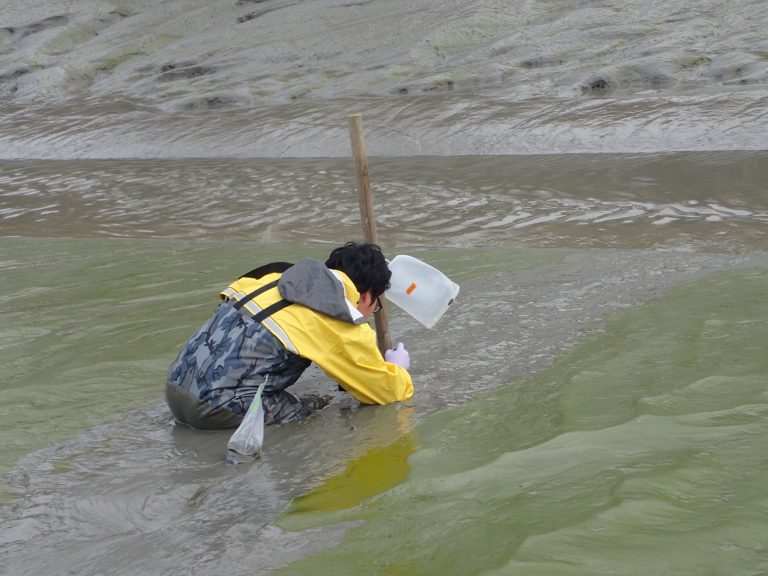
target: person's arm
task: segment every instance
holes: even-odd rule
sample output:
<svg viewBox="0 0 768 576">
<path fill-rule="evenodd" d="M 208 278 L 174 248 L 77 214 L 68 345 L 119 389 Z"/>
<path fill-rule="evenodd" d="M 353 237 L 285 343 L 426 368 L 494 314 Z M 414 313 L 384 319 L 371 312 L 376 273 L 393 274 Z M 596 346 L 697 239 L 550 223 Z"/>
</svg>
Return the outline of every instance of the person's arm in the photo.
<svg viewBox="0 0 768 576">
<path fill-rule="evenodd" d="M 382 405 L 406 400 L 414 395 L 414 391 L 411 376 L 405 368 L 394 363 L 384 361 L 377 347 L 375 332 L 367 325 L 361 325 L 338 338 L 323 357 L 314 360 L 322 370 L 361 403 Z"/>
</svg>

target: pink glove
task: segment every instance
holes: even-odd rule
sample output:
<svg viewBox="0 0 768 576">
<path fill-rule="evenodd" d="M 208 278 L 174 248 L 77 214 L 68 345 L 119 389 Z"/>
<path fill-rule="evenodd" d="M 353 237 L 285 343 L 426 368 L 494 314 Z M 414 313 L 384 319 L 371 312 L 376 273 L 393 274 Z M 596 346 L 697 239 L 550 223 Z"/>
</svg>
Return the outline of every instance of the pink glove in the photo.
<svg viewBox="0 0 768 576">
<path fill-rule="evenodd" d="M 386 350 L 384 356 L 385 360 L 398 365 L 408 370 L 410 366 L 410 360 L 408 351 L 405 348 L 403 343 L 399 342 L 396 348 Z"/>
</svg>

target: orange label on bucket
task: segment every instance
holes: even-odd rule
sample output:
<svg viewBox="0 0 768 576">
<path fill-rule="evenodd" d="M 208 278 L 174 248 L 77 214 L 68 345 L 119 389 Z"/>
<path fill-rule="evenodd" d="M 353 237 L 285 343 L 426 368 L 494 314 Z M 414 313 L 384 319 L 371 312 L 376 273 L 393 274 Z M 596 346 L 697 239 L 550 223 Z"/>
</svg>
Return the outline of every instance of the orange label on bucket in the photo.
<svg viewBox="0 0 768 576">
<path fill-rule="evenodd" d="M 411 295 L 416 288 L 417 288 L 417 284 L 415 283 L 411 283 L 409 287 L 405 291 L 407 295 Z"/>
</svg>

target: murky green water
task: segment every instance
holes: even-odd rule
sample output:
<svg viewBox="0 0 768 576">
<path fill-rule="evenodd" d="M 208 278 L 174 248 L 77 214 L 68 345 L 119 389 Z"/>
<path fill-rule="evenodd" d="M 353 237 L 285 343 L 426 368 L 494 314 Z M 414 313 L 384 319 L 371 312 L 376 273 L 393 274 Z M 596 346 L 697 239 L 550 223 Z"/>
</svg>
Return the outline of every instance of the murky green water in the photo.
<svg viewBox="0 0 768 576">
<path fill-rule="evenodd" d="M 768 3 L 743 0 L 593 2 L 268 0 L 5 0 L 0 3 L 0 467 L 0 574 L 81 576 L 311 574 L 396 574 L 756 576 L 768 573 L 768 465 L 765 450 L 768 421 L 768 233 L 768 44 L 765 33 Z M 380 240 L 387 254 L 410 253 L 437 266 L 461 284 L 461 297 L 433 331 L 390 308 L 390 333 L 410 348 L 416 396 L 404 405 L 360 407 L 316 369 L 309 369 L 297 390 L 331 394 L 333 403 L 305 423 L 268 428 L 263 458 L 252 466 L 225 466 L 226 432 L 200 433 L 175 425 L 161 398 L 166 369 L 186 337 L 210 314 L 218 293 L 233 277 L 266 261 L 325 255 L 334 245 L 360 236 L 359 214 L 349 147 L 348 114 L 363 112 Z"/>
<path fill-rule="evenodd" d="M 765 358 L 768 268 L 767 3 L 748 0 L 577 2 L 272 0 L 49 0 L 0 2 L 0 469 L 0 574 L 77 576 L 312 574 L 607 574 L 751 576 L 768 573 L 766 438 L 768 374 Z M 359 215 L 349 147 L 348 114 L 363 112 L 380 240 L 387 254 L 410 253 L 437 266 L 461 284 L 461 296 L 435 330 L 426 330 L 391 308 L 390 332 L 410 348 L 416 396 L 402 406 L 360 407 L 316 369 L 309 369 L 296 388 L 333 395 L 331 405 L 304 423 L 268 428 L 263 458 L 252 466 L 225 466 L 226 432 L 200 433 L 175 425 L 161 399 L 165 372 L 185 338 L 210 314 L 218 293 L 232 278 L 266 261 L 325 255 L 334 245 L 360 236 Z"/>
<path fill-rule="evenodd" d="M 639 308 L 611 315 L 604 330 L 585 339 L 549 369 L 486 394 L 465 406 L 428 418 L 408 436 L 391 445 L 382 463 L 382 451 L 367 453 L 315 491 L 296 501 L 277 524 L 290 531 L 360 519 L 337 547 L 303 559 L 278 572 L 284 574 L 758 574 L 768 570 L 765 490 L 768 468 L 764 446 L 768 427 L 768 362 L 764 349 L 768 336 L 768 273 L 758 271 L 724 274 L 671 291 L 665 298 Z M 329 493 L 344 493 L 384 471 L 401 471 L 379 495 L 344 502 L 342 511 Z"/>
<path fill-rule="evenodd" d="M 227 279 L 243 272 L 241 262 L 250 261 L 249 247 L 208 242 L 123 240 L 26 238 L 3 238 L 0 242 L 0 308 L 4 320 L 0 333 L 0 363 L 3 367 L 0 384 L 4 400 L 0 408 L 0 473 L 7 472 L 22 455 L 57 441 L 68 439 L 88 428 L 120 418 L 122 414 L 160 398 L 163 375 L 183 339 L 204 319 L 215 304 L 216 292 Z M 290 258 L 307 252 L 284 245 L 270 248 L 272 254 L 252 258 Z M 252 246 L 252 251 L 264 251 L 264 246 Z M 221 258 L 223 251 L 231 257 Z"/>
<path fill-rule="evenodd" d="M 63 567 L 83 575 L 156 573 L 259 574 L 271 572 L 449 574 L 498 573 L 760 573 L 766 542 L 760 490 L 767 470 L 759 448 L 766 422 L 765 305 L 766 272 L 765 199 L 756 181 L 765 171 L 765 154 L 729 154 L 379 160 L 376 193 L 381 214 L 379 233 L 388 254 L 410 253 L 437 266 L 461 284 L 461 296 L 434 331 L 421 327 L 395 308 L 390 310 L 390 332 L 410 347 L 417 395 L 403 406 L 360 407 L 317 370 L 309 370 L 297 390 L 333 394 L 332 404 L 306 423 L 268 428 L 264 457 L 252 466 L 234 468 L 223 464 L 227 433 L 200 433 L 175 426 L 161 398 L 165 372 L 184 339 L 210 314 L 220 289 L 234 277 L 262 262 L 324 256 L 335 244 L 356 235 L 358 213 L 347 167 L 337 160 L 251 161 L 9 161 L 2 163 L 0 207 L 0 365 L 0 503 L 0 568 L 17 576 L 57 573 Z"/>
<path fill-rule="evenodd" d="M 0 474 L 8 472 L 20 458 L 31 451 L 71 438 L 88 428 L 120 419 L 120 415 L 161 399 L 163 377 L 181 342 L 204 320 L 216 304 L 217 292 L 252 263 L 269 260 L 296 260 L 307 254 L 322 258 L 328 250 L 321 247 L 213 242 L 166 239 L 8 238 L 0 243 L 0 309 L 4 319 L 0 337 L 0 363 L 4 367 L 0 380 L 4 401 L 0 409 Z M 473 253 L 459 251 L 433 260 L 460 281 L 489 269 L 506 272 L 559 261 L 557 251 L 504 254 L 490 250 L 484 263 L 473 262 Z M 405 318 L 394 309 L 393 327 L 401 327 Z"/>
</svg>

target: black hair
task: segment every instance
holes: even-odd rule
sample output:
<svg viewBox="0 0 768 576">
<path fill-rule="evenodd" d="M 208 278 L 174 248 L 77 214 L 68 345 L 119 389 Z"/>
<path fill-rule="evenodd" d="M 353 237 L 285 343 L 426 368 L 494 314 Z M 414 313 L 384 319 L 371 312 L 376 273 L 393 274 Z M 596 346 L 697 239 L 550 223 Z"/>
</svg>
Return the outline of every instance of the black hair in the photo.
<svg viewBox="0 0 768 576">
<path fill-rule="evenodd" d="M 324 264 L 329 268 L 344 272 L 352 281 L 357 289 L 361 293 L 371 290 L 373 298 L 379 298 L 390 286 L 391 273 L 379 245 L 368 243 L 347 242 L 346 244 L 333 250 Z"/>
</svg>

